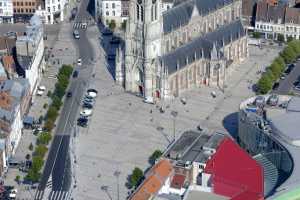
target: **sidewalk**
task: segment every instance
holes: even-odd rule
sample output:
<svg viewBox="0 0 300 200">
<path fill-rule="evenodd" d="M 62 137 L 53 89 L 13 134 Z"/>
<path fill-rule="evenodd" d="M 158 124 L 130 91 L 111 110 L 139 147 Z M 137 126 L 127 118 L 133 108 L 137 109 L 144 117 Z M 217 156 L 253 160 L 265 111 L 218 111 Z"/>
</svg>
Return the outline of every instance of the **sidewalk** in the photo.
<svg viewBox="0 0 300 200">
<path fill-rule="evenodd" d="M 77 53 L 74 49 L 76 49 L 72 38 L 71 31 L 72 27 L 69 22 L 63 22 L 62 24 L 54 25 L 52 26 L 61 26 L 59 33 L 53 35 L 49 35 L 45 43 L 46 48 L 45 51 L 51 51 L 49 59 L 46 65 L 46 68 L 41 80 L 40 85 L 44 85 L 47 89 L 42 97 L 36 96 L 28 114 L 28 115 L 33 117 L 37 120 L 40 116 L 44 116 L 47 110 L 43 108 L 44 104 L 50 105 L 51 101 L 47 95 L 48 91 L 53 92 L 55 84 L 57 80 L 55 76 L 58 72 L 59 68 L 64 64 L 72 64 L 76 61 Z M 28 199 L 32 200 L 36 191 L 29 189 L 29 185 L 18 185 L 14 179 L 15 179 L 17 175 L 21 176 L 21 181 L 26 174 L 16 169 L 9 168 L 5 180 L 5 185 L 9 185 L 17 187 L 18 192 L 18 199 Z M 24 161 L 26 154 L 30 154 L 30 156 L 32 152 L 28 148 L 31 142 L 34 146 L 36 141 L 36 136 L 34 136 L 32 130 L 24 130 L 21 141 L 14 157 L 20 161 Z"/>
</svg>

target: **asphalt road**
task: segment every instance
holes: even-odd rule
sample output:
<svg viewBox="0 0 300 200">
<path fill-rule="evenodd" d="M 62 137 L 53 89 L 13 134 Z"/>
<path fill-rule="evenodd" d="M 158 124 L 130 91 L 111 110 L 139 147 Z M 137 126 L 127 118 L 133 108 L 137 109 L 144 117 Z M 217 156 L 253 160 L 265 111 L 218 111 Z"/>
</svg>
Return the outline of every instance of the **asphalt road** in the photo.
<svg viewBox="0 0 300 200">
<path fill-rule="evenodd" d="M 281 94 L 290 94 L 288 93 L 293 92 L 294 85 L 293 85 L 296 80 L 297 80 L 300 75 L 300 62 L 298 61 L 293 69 L 290 73 L 285 79 L 280 81 L 279 83 L 279 87 L 275 90 L 274 89 L 274 93 Z"/>
<path fill-rule="evenodd" d="M 70 189 L 71 181 L 71 168 L 69 149 L 70 138 L 74 132 L 74 129 L 76 125 L 76 119 L 80 104 L 81 99 L 87 87 L 93 71 L 91 65 L 94 58 L 94 52 L 85 34 L 85 30 L 79 29 L 80 39 L 75 41 L 78 48 L 79 54 L 82 61 L 82 66 L 75 68 L 80 71 L 78 78 L 71 80 L 69 91 L 73 92 L 72 98 L 67 98 L 61 112 L 60 118 L 57 124 L 55 136 L 52 143 L 39 186 L 37 194 L 41 191 L 44 191 L 50 176 L 52 176 L 52 191 L 67 191 Z M 82 1 L 74 23 L 80 22 L 90 17 L 87 11 L 88 1 Z M 36 195 L 34 199 L 41 199 L 41 195 Z M 73 36 L 71 32 L 69 36 Z"/>
</svg>

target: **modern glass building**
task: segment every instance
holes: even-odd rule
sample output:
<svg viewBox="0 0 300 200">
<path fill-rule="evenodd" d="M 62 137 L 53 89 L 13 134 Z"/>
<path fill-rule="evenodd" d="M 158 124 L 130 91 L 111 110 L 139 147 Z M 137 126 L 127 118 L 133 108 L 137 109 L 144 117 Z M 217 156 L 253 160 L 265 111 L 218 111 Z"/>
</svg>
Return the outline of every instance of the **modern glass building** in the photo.
<svg viewBox="0 0 300 200">
<path fill-rule="evenodd" d="M 239 124 L 238 137 L 237 139 L 241 147 L 243 148 L 259 162 L 264 167 L 264 185 L 265 197 L 270 198 L 271 199 L 296 187 L 300 187 L 300 157 L 300 132 L 300 98 L 281 95 L 267 95 L 263 96 L 256 96 L 248 99 L 240 104 L 239 115 Z"/>
</svg>

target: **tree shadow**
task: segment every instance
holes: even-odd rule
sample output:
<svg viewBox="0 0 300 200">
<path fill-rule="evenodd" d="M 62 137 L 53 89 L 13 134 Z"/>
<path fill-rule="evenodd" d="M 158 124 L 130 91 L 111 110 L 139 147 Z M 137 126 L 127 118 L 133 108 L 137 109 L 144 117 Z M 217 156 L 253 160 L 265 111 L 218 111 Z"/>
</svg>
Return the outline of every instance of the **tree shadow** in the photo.
<svg viewBox="0 0 300 200">
<path fill-rule="evenodd" d="M 235 139 L 237 138 L 238 134 L 238 112 L 235 112 L 230 114 L 226 116 L 225 116 L 222 122 L 224 127 L 231 136 Z"/>
</svg>

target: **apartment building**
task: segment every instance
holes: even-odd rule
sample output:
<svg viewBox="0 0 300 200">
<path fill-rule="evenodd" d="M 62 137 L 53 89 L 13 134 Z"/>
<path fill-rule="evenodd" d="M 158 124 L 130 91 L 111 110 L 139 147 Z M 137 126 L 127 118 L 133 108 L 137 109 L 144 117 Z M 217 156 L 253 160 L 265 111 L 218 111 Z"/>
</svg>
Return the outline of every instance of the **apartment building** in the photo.
<svg viewBox="0 0 300 200">
<path fill-rule="evenodd" d="M 42 6 L 42 0 L 12 0 L 13 4 L 13 10 L 15 21 L 28 21 L 34 14 L 37 9 Z"/>
<path fill-rule="evenodd" d="M 13 7 L 12 0 L 0 0 L 0 24 L 3 23 L 12 23 L 14 22 L 13 17 Z"/>
<path fill-rule="evenodd" d="M 26 78 L 29 81 L 31 94 L 33 96 L 35 93 L 38 84 L 40 80 L 42 71 L 45 65 L 44 54 L 43 26 L 43 25 L 40 19 L 36 14 L 31 19 L 29 25 L 26 30 L 26 35 L 17 37 L 16 46 L 16 52 L 17 56 L 16 57 L 17 61 L 16 66 L 16 70 L 19 76 Z"/>
<path fill-rule="evenodd" d="M 6 138 L 6 151 L 7 159 L 14 155 L 21 138 L 23 125 L 22 119 L 25 112 L 28 109 L 30 96 L 30 89 L 28 80 L 21 78 L 22 79 L 8 80 L 2 81 L 0 84 L 0 120 L 1 138 Z"/>
<path fill-rule="evenodd" d="M 42 13 L 42 15 L 45 15 L 45 23 L 53 24 L 56 22 L 63 21 L 64 19 L 64 10 L 65 4 L 69 1 L 67 0 L 45 0 L 45 8 L 44 12 L 43 10 L 39 13 Z"/>
</svg>

